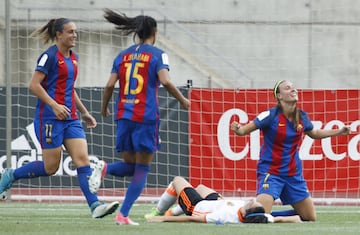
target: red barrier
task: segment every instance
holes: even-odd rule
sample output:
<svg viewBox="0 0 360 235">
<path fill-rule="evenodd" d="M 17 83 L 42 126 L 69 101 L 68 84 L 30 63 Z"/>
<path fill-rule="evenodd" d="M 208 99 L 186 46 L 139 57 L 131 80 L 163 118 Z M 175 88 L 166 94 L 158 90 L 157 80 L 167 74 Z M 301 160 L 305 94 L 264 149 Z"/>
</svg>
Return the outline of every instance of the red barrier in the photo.
<svg viewBox="0 0 360 235">
<path fill-rule="evenodd" d="M 190 124 L 190 149 L 189 176 L 191 183 L 196 184 L 202 183 L 212 187 L 219 191 L 235 191 L 239 190 L 253 193 L 256 188 L 256 165 L 259 154 L 259 149 L 262 142 L 262 134 L 258 131 L 254 132 L 247 136 L 243 137 L 236 136 L 230 129 L 230 123 L 234 120 L 246 123 L 252 120 L 260 113 L 276 105 L 271 90 L 263 89 L 232 90 L 214 89 L 197 89 L 193 88 L 190 93 L 191 107 L 189 120 Z M 320 140 L 314 140 L 305 136 L 299 149 L 304 168 L 304 177 L 307 179 L 309 190 L 316 194 L 351 197 L 360 195 L 360 90 L 299 90 L 299 100 L 298 107 L 307 112 L 316 129 L 337 128 L 342 125 L 350 125 L 353 132 L 348 136 L 333 137 Z"/>
</svg>

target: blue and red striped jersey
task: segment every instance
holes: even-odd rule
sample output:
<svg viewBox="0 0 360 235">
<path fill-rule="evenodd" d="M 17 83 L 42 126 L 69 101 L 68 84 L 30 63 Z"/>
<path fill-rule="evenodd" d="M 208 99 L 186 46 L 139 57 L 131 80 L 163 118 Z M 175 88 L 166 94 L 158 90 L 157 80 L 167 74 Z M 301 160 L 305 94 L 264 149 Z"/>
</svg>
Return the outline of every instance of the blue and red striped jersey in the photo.
<svg viewBox="0 0 360 235">
<path fill-rule="evenodd" d="M 114 61 L 112 71 L 118 75 L 119 85 L 119 93 L 115 105 L 115 120 L 126 119 L 137 122 L 152 123 L 157 122 L 159 118 L 158 88 L 160 85 L 158 74 L 159 70 L 164 69 L 169 69 L 167 54 L 158 48 L 148 44 L 136 44 L 120 52 Z"/>
<path fill-rule="evenodd" d="M 41 84 L 51 98 L 52 98 L 58 103 L 66 106 L 71 110 L 71 114 L 66 120 L 71 120 L 78 119 L 74 95 L 74 86 L 78 70 L 78 57 L 72 50 L 69 57 L 65 57 L 61 54 L 56 45 L 53 45 L 40 55 L 35 70 L 44 73 L 46 76 Z M 35 118 L 46 119 L 56 119 L 55 114 L 50 106 L 43 102 L 43 101 L 39 99 L 36 107 Z"/>
<path fill-rule="evenodd" d="M 259 129 L 263 131 L 264 142 L 260 150 L 260 158 L 258 164 L 258 172 L 284 176 L 292 176 L 302 174 L 302 163 L 299 156 L 299 146 L 302 140 L 303 134 L 305 132 L 313 129 L 313 125 L 310 120 L 306 112 L 300 110 L 300 120 L 298 125 L 295 129 L 294 123 L 287 119 L 279 107 L 275 107 L 260 114 L 254 119 L 254 122 Z"/>
</svg>

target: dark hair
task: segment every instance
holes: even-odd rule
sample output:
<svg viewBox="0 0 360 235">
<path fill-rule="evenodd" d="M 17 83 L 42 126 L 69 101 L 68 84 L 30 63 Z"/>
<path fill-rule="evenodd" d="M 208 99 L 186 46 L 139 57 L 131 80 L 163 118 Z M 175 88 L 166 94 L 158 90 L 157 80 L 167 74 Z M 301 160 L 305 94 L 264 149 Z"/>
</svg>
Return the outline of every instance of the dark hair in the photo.
<svg viewBox="0 0 360 235">
<path fill-rule="evenodd" d="M 259 206 L 260 207 L 255 207 L 247 209 L 246 212 L 244 219 L 244 223 L 268 223 L 268 219 L 265 215 L 265 211 L 264 208 Z"/>
<path fill-rule="evenodd" d="M 157 23 L 155 19 L 149 16 L 141 15 L 134 17 L 128 17 L 123 13 L 117 13 L 109 9 L 105 9 L 104 12 L 105 12 L 104 17 L 106 20 L 116 25 L 116 29 L 122 30 L 124 34 L 127 35 L 134 33 L 133 39 L 137 35 L 142 41 L 149 38 L 154 35 L 157 30 Z"/>
<path fill-rule="evenodd" d="M 268 218 L 266 217 L 264 213 L 253 213 L 255 214 L 250 214 L 245 217 L 245 222 L 243 223 L 268 223 Z"/>
<path fill-rule="evenodd" d="M 264 207 L 260 206 L 256 206 L 258 207 L 253 207 L 246 210 L 245 212 L 245 216 L 249 215 L 247 214 L 258 213 L 265 213 L 265 211 Z"/>
<path fill-rule="evenodd" d="M 62 32 L 64 25 L 72 21 L 66 18 L 60 18 L 56 19 L 53 19 L 49 20 L 47 24 L 35 30 L 30 36 L 37 36 L 46 44 L 50 42 L 54 42 L 56 38 L 56 32 Z"/>
</svg>

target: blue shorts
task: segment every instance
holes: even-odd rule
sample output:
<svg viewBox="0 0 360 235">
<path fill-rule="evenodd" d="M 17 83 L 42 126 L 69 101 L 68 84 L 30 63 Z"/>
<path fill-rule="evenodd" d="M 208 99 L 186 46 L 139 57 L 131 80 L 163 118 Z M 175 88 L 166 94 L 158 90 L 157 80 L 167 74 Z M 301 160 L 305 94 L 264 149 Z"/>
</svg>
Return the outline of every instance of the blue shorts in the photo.
<svg viewBox="0 0 360 235">
<path fill-rule="evenodd" d="M 117 133 L 116 150 L 119 152 L 142 152 L 153 153 L 160 149 L 159 132 L 159 127 L 158 123 L 151 124 L 134 122 L 129 120 L 122 119 L 117 121 Z"/>
<path fill-rule="evenodd" d="M 50 119 L 48 120 L 44 120 L 34 119 L 34 127 L 37 138 L 40 144 L 42 149 L 49 149 L 56 148 L 60 147 L 63 143 L 65 139 L 76 138 L 86 138 L 84 130 L 79 120 L 66 120 L 68 121 Z"/>
<path fill-rule="evenodd" d="M 280 198 L 280 199 L 284 205 L 291 204 L 301 201 L 305 199 L 310 196 L 307 186 L 306 182 L 302 175 L 298 176 L 281 176 L 273 175 L 266 173 L 257 173 L 257 194 L 268 194 L 273 196 L 274 200 Z"/>
</svg>

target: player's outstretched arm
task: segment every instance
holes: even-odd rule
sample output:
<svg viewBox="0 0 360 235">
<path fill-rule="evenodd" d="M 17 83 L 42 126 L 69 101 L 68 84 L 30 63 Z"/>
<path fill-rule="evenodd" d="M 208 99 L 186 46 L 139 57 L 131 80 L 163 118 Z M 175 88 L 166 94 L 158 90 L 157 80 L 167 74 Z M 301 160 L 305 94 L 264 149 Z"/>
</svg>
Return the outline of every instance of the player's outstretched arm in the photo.
<svg viewBox="0 0 360 235">
<path fill-rule="evenodd" d="M 301 223 L 303 222 L 300 217 L 299 215 L 295 215 L 291 216 L 278 216 L 274 217 L 274 223 Z"/>
<path fill-rule="evenodd" d="M 232 122 L 230 127 L 233 132 L 237 135 L 242 136 L 246 135 L 257 129 L 257 127 L 254 122 L 249 122 L 249 123 L 245 125 L 241 125 L 241 124 L 235 121 L 233 122 Z"/>
<path fill-rule="evenodd" d="M 147 220 L 147 222 L 194 222 L 205 223 L 206 221 L 205 216 L 155 216 Z"/>
<path fill-rule="evenodd" d="M 350 132 L 350 128 L 349 126 L 345 126 L 339 129 L 333 129 L 329 130 L 319 129 L 313 130 L 315 129 L 306 132 L 307 135 L 314 139 L 320 139 L 329 137 L 333 136 L 344 135 L 348 135 Z"/>
</svg>

